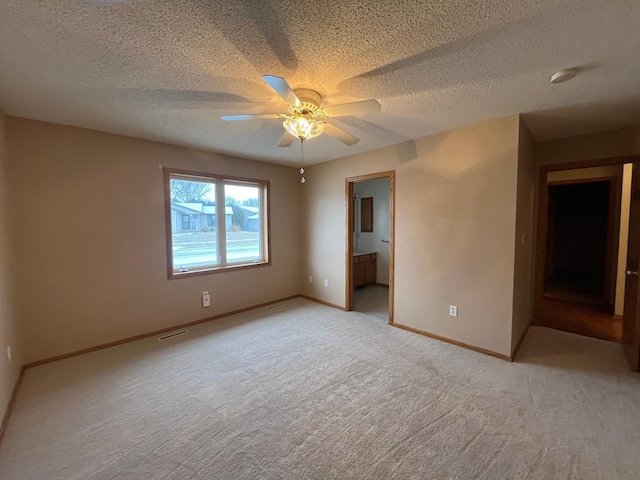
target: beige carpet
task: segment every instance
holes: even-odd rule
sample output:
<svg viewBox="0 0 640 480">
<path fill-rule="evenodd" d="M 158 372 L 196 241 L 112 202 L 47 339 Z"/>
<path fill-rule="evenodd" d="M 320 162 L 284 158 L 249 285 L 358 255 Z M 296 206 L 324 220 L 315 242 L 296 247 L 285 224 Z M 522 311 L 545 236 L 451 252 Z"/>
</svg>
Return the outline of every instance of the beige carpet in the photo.
<svg viewBox="0 0 640 480">
<path fill-rule="evenodd" d="M 421 478 L 436 479 L 640 479 L 640 377 L 628 372 L 618 345 L 541 328 L 531 328 L 517 363 L 509 363 L 391 327 L 375 316 L 339 311 L 298 298 L 271 310 L 261 309 L 190 329 L 189 335 L 163 342 L 149 339 L 27 370 L 0 452 L 0 479 L 14 479 L 350 479 Z"/>
</svg>

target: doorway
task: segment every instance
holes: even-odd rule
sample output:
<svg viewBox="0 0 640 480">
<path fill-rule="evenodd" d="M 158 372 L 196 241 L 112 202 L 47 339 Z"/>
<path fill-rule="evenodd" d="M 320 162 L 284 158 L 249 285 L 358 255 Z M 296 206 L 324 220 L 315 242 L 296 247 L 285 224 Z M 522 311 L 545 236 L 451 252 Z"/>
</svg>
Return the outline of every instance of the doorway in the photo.
<svg viewBox="0 0 640 480">
<path fill-rule="evenodd" d="M 370 315 L 382 317 L 390 323 L 393 323 L 394 273 L 394 217 L 395 171 L 390 171 L 367 175 L 347 178 L 345 184 L 346 228 L 346 284 L 345 301 L 347 311 L 361 311 Z"/>
<path fill-rule="evenodd" d="M 622 198 L 623 166 L 609 166 L 547 173 L 547 216 L 546 259 L 544 269 L 544 289 L 541 303 L 539 322 L 547 327 L 620 343 L 622 334 L 622 317 L 615 314 L 621 203 L 625 201 L 628 210 L 629 198 Z"/>
<path fill-rule="evenodd" d="M 538 186 L 538 222 L 536 248 L 535 298 L 533 324 L 540 325 L 579 334 L 623 343 L 632 369 L 637 370 L 640 357 L 640 313 L 635 309 L 640 289 L 634 274 L 638 269 L 632 268 L 634 251 L 640 256 L 640 249 L 634 248 L 634 234 L 640 238 L 640 218 L 628 220 L 634 211 L 631 182 L 640 182 L 636 177 L 636 166 L 631 163 L 640 161 L 640 156 L 627 156 L 572 164 L 541 166 Z M 638 211 L 640 209 L 640 189 L 636 195 Z"/>
<path fill-rule="evenodd" d="M 605 310 L 614 313 L 616 271 L 613 264 L 617 256 L 620 230 L 620 195 L 622 180 L 621 175 L 605 179 L 590 179 L 548 183 L 548 199 L 547 260 L 545 266 L 545 296 L 600 306 Z"/>
</svg>

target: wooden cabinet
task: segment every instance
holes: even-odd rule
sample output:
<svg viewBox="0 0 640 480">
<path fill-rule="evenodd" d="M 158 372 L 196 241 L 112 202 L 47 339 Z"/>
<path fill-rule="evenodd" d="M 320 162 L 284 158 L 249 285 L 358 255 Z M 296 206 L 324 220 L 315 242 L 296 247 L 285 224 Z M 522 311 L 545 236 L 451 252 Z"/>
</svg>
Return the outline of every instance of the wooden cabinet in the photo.
<svg viewBox="0 0 640 480">
<path fill-rule="evenodd" d="M 360 262 L 356 261 L 356 257 L 354 257 L 353 272 L 353 284 L 354 288 L 365 285 L 365 270 L 364 272 L 365 264 Z"/>
<path fill-rule="evenodd" d="M 376 284 L 377 273 L 377 269 L 376 254 L 372 254 L 372 259 L 364 264 L 365 268 L 364 269 L 364 281 L 365 285 L 372 284 Z"/>
<path fill-rule="evenodd" d="M 354 288 L 365 285 L 376 283 L 377 271 L 377 254 L 375 253 L 368 254 L 354 255 L 353 258 L 353 284 Z"/>
</svg>

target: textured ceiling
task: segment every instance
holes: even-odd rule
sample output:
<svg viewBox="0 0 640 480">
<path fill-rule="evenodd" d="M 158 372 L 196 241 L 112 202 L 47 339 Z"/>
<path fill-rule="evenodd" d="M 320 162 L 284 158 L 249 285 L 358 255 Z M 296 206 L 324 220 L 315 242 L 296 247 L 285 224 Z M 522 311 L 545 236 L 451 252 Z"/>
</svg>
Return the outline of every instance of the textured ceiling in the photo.
<svg viewBox="0 0 640 480">
<path fill-rule="evenodd" d="M 287 106 L 261 79 L 262 73 L 283 76 L 293 88 L 312 88 L 323 94 L 325 105 L 375 98 L 383 105 L 380 113 L 335 119 L 331 122 L 362 139 L 351 148 L 325 135 L 309 141 L 304 148 L 308 163 L 317 163 L 418 138 L 482 120 L 522 113 L 536 138 L 540 140 L 640 124 L 640 0 L 418 0 L 321 0 L 160 0 L 2 0 L 0 6 L 0 104 L 8 114 L 193 147 L 287 165 L 299 163 L 299 147 L 277 148 L 283 130 L 279 120 L 223 122 L 221 114 L 284 112 Z M 548 82 L 552 72 L 567 67 L 579 67 L 580 74 L 567 84 L 553 85 Z"/>
</svg>

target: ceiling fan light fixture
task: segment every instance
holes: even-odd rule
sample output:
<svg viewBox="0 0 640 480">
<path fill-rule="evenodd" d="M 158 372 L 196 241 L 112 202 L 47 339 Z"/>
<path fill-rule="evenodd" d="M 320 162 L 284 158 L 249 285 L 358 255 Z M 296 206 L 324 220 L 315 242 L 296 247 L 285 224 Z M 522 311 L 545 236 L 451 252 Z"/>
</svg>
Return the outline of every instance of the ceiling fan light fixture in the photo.
<svg viewBox="0 0 640 480">
<path fill-rule="evenodd" d="M 295 115 L 291 116 L 287 116 L 283 122 L 284 129 L 295 137 L 305 140 L 316 137 L 323 133 L 323 129 L 322 124 L 313 119 L 310 115 Z"/>
</svg>

